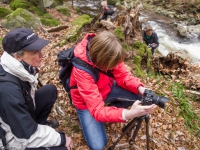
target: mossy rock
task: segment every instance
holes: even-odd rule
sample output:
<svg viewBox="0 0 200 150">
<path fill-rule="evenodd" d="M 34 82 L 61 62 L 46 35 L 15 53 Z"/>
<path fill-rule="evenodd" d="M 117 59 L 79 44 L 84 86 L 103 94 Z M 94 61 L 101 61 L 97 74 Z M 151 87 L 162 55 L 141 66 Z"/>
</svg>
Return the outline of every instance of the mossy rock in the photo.
<svg viewBox="0 0 200 150">
<path fill-rule="evenodd" d="M 80 34 L 81 28 L 83 27 L 79 26 L 75 26 L 69 30 L 65 35 L 65 38 L 60 42 L 60 46 L 62 46 L 68 42 L 71 42 L 69 43 L 76 41 Z"/>
<path fill-rule="evenodd" d="M 53 19 L 49 19 L 41 18 L 40 21 L 41 21 L 43 25 L 48 26 L 52 26 L 50 27 L 55 26 L 61 25 L 59 24 L 61 23 L 57 20 Z"/>
<path fill-rule="evenodd" d="M 33 6 L 29 8 L 28 7 L 28 11 L 29 11 L 39 16 L 43 16 L 45 13 L 41 11 L 41 10 L 34 6 Z"/>
<path fill-rule="evenodd" d="M 146 68 L 148 73 L 149 72 L 154 73 L 151 63 L 152 54 L 150 49 L 147 46 L 147 45 L 139 41 L 135 41 L 133 45 L 132 45 L 137 52 L 137 55 L 133 58 L 134 62 L 135 63 L 137 67 L 136 66 L 135 70 L 138 76 L 142 76 L 146 74 L 142 68 Z"/>
<path fill-rule="evenodd" d="M 82 27 L 86 24 L 91 22 L 92 18 L 88 15 L 84 15 L 86 14 L 82 15 L 76 18 L 72 23 L 72 28 L 66 33 L 64 38 L 63 41 L 60 42 L 60 46 L 64 45 L 67 42 L 72 42 L 76 41 L 80 34 Z"/>
<path fill-rule="evenodd" d="M 122 41 L 124 41 L 124 34 L 121 26 L 119 26 L 115 29 L 114 34 Z"/>
<path fill-rule="evenodd" d="M 12 10 L 16 10 L 17 8 L 21 8 L 26 9 L 31 7 L 31 4 L 25 0 L 12 0 L 11 4 L 10 2 L 10 7 Z"/>
<path fill-rule="evenodd" d="M 9 14 L 13 12 L 12 11 L 8 9 L 0 7 L 0 18 L 4 18 L 5 17 Z"/>
<path fill-rule="evenodd" d="M 53 4 L 50 6 L 54 8 L 55 7 L 61 5 L 63 5 L 63 0 L 54 0 Z"/>
<path fill-rule="evenodd" d="M 82 15 L 78 17 L 72 22 L 72 26 L 78 26 L 76 25 L 81 26 L 82 26 L 86 24 L 91 22 L 92 18 L 88 15 L 84 14 L 85 15 Z"/>
<path fill-rule="evenodd" d="M 43 12 L 38 8 L 35 6 L 34 6 L 30 3 L 25 0 L 14 0 L 10 3 L 10 7 L 12 10 L 16 10 L 18 8 L 22 8 L 27 10 L 39 16 L 41 16 L 45 13 Z"/>
<path fill-rule="evenodd" d="M 40 19 L 30 12 L 24 9 L 20 8 L 17 9 L 13 12 L 6 16 L 6 17 L 3 21 L 2 19 L 1 25 L 5 28 L 10 29 L 24 27 L 29 28 L 38 29 L 38 27 L 41 23 Z"/>
<path fill-rule="evenodd" d="M 58 6 L 57 8 L 56 6 L 56 10 L 61 13 L 67 16 L 71 16 L 71 15 L 68 9 L 63 7 L 64 6 Z"/>
</svg>

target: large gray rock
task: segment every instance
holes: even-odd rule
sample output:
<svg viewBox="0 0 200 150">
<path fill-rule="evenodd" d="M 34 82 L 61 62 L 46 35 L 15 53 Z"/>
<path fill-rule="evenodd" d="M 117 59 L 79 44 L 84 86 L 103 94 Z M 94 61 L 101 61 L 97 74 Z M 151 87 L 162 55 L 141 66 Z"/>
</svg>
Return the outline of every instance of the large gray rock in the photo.
<svg viewBox="0 0 200 150">
<path fill-rule="evenodd" d="M 21 8 L 16 9 L 13 13 L 12 13 L 7 16 L 6 17 L 3 21 L 2 19 L 1 26 L 8 29 L 12 29 L 22 27 L 30 28 L 34 29 L 38 29 L 38 28 L 41 24 L 41 23 L 40 19 L 35 16 L 33 16 L 35 15 L 26 10 Z"/>
<path fill-rule="evenodd" d="M 45 7 L 49 7 L 53 4 L 54 0 L 43 0 L 44 6 Z"/>
<path fill-rule="evenodd" d="M 191 38 L 197 38 L 200 34 L 200 25 L 185 26 L 178 25 L 177 29 L 179 33 L 180 36 Z"/>
</svg>

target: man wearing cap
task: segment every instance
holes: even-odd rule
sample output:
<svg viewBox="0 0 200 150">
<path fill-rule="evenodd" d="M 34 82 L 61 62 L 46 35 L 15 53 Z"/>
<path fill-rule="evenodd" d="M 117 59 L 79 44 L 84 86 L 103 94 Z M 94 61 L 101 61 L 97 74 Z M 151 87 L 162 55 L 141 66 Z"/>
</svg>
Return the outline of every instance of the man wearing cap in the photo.
<svg viewBox="0 0 200 150">
<path fill-rule="evenodd" d="M 53 121 L 47 121 L 48 116 L 57 98 L 57 88 L 53 85 L 46 85 L 41 87 L 37 90 L 38 79 L 37 81 L 39 68 L 41 65 L 43 55 L 42 50 L 49 42 L 48 40 L 42 39 L 37 36 L 33 31 L 27 28 L 16 28 L 18 29 L 11 30 L 3 39 L 2 43 L 4 51 L 1 57 L 0 64 L 0 126 L 0 149 L 5 148 L 11 150 L 33 150 L 31 149 L 40 150 L 47 150 L 45 149 L 54 150 L 71 150 L 73 146 L 72 139 L 63 133 L 58 132 L 54 129 L 57 125 L 55 120 Z M 11 78 L 16 78 L 22 86 L 21 87 L 13 82 L 10 81 Z"/>
</svg>

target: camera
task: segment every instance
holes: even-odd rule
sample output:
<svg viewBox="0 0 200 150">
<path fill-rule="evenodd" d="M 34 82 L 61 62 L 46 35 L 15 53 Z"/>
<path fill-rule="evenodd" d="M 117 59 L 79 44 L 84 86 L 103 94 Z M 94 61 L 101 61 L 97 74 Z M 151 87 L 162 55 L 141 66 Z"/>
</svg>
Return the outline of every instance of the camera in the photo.
<svg viewBox="0 0 200 150">
<path fill-rule="evenodd" d="M 149 44 L 148 46 L 149 48 L 153 48 L 153 44 Z"/>
<path fill-rule="evenodd" d="M 153 91 L 146 89 L 145 88 L 144 96 L 141 101 L 142 103 L 142 105 L 148 105 L 155 104 L 160 107 L 164 109 L 165 108 L 165 104 L 169 99 L 166 97 L 161 97 L 155 94 L 154 93 Z"/>
</svg>

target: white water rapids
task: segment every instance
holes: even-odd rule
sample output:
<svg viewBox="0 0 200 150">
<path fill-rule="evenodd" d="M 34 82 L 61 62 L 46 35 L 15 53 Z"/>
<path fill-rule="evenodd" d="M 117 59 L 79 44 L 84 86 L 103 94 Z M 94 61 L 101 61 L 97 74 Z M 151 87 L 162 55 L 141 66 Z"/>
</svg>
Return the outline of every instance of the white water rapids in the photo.
<svg viewBox="0 0 200 150">
<path fill-rule="evenodd" d="M 192 63 L 199 64 L 200 66 L 200 41 L 198 37 L 194 37 L 193 39 L 187 39 L 187 41 L 185 42 L 181 42 L 184 41 L 179 38 L 175 37 L 176 35 L 176 33 L 171 34 L 173 33 L 170 32 L 175 32 L 174 30 L 170 31 L 170 27 L 168 25 L 168 29 L 166 29 L 166 26 L 164 26 L 158 22 L 149 20 L 146 24 L 148 24 L 152 25 L 153 29 L 154 29 L 158 36 L 160 45 L 159 45 L 158 49 L 160 53 L 164 56 L 167 56 L 170 52 L 179 54 L 180 55 L 184 58 L 188 58 Z M 148 16 L 144 17 L 139 18 L 141 19 L 144 18 L 148 18 Z"/>
</svg>

